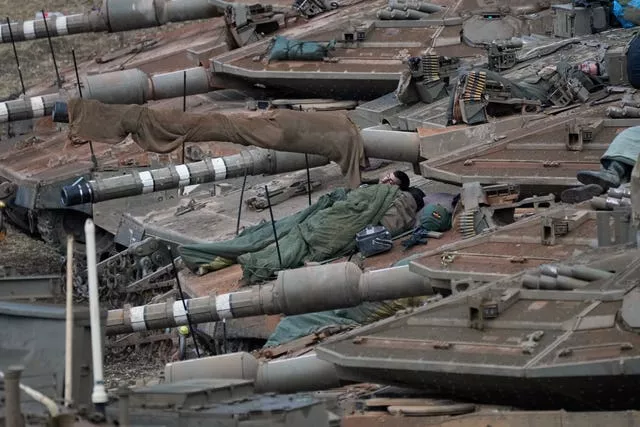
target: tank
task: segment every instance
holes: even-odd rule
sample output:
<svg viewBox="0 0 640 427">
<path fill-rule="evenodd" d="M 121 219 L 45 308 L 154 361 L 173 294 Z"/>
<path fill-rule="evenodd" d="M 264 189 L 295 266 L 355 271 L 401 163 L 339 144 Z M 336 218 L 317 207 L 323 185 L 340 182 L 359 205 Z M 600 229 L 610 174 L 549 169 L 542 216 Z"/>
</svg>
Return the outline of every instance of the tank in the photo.
<svg viewBox="0 0 640 427">
<path fill-rule="evenodd" d="M 150 188 L 149 181 L 132 183 L 131 179 L 181 171 L 234 158 L 251 156 L 249 149 L 221 141 L 188 142 L 184 147 L 165 153 L 150 153 L 125 136 L 120 143 L 69 141 L 65 124 L 54 123 L 50 118 L 55 102 L 81 97 L 111 104 L 146 104 L 149 108 L 204 113 L 221 110 L 245 115 L 260 114 L 263 108 L 314 110 L 351 108 L 348 114 L 359 127 L 363 140 L 377 147 L 369 156 L 403 162 L 389 166 L 420 173 L 411 175 L 415 184 L 434 189 L 424 178 L 449 180 L 426 173 L 432 162 L 477 143 L 515 141 L 525 132 L 535 132 L 578 113 L 597 118 L 606 105 L 582 104 L 578 89 L 564 109 L 515 99 L 511 93 L 501 94 L 506 86 L 492 87 L 492 105 L 505 107 L 498 110 L 467 105 L 464 118 L 450 126 L 449 113 L 459 77 L 488 61 L 485 46 L 467 40 L 485 40 L 476 30 L 478 20 L 503 22 L 507 33 L 523 40 L 515 55 L 515 67 L 505 69 L 504 76 L 517 82 L 533 76 L 545 61 L 556 62 L 562 57 L 574 66 L 598 53 L 597 42 L 618 48 L 631 37 L 631 31 L 621 29 L 592 36 L 587 43 L 544 36 L 553 33 L 553 17 L 550 8 L 540 7 L 535 16 L 521 17 L 532 5 L 513 1 L 506 10 L 487 10 L 483 2 L 473 1 L 437 7 L 422 1 L 393 6 L 421 19 L 377 19 L 378 11 L 391 4 L 383 1 L 337 5 L 318 1 L 295 2 L 300 14 L 313 17 L 309 22 L 267 5 L 246 7 L 193 0 L 181 4 L 186 9 L 176 10 L 177 1 L 143 3 L 166 13 L 121 17 L 124 9 L 144 2 L 111 0 L 99 11 L 75 17 L 58 17 L 47 21 L 52 36 L 61 35 L 62 23 L 79 22 L 92 24 L 73 26 L 78 30 L 121 31 L 187 19 L 221 15 L 223 8 L 226 16 L 187 26 L 184 32 L 141 50 L 129 61 L 119 51 L 79 65 L 80 87 L 73 69 L 60 70 L 64 81 L 61 91 L 52 90 L 46 82 L 28 90 L 26 98 L 0 103 L 0 117 L 10 138 L 0 142 L 0 198 L 7 203 L 6 215 L 11 222 L 59 247 L 68 232 L 75 234 L 79 253 L 78 290 L 84 289 L 82 254 L 82 223 L 91 216 L 99 230 L 98 240 L 105 302 L 111 308 L 121 308 L 124 300 L 141 307 L 157 292 L 168 289 L 176 283 L 170 261 L 177 254 L 159 254 L 159 247 L 231 238 L 244 227 L 269 219 L 268 211 L 247 210 L 240 202 L 244 173 L 206 183 L 190 180 Z M 204 297 L 214 290 L 227 294 L 240 288 L 238 269 L 234 268 L 201 277 L 181 270 L 179 277 L 189 297 Z M 111 198 L 82 204 L 63 203 L 60 191 L 111 182 Z M 322 185 L 311 193 L 313 199 L 345 184 L 335 165 L 323 166 L 312 157 L 310 177 Z M 272 331 L 278 317 L 258 317 L 251 320 L 228 322 L 228 333 L 263 339 Z M 276 58 L 275 41 L 261 34 L 285 37 L 288 43 L 318 42 L 302 46 L 323 53 L 311 59 Z M 278 182 L 272 190 L 287 188 L 282 182 L 306 182 L 306 171 L 291 171 L 304 165 L 301 155 L 290 169 L 262 167 L 258 172 L 284 172 L 268 178 Z M 276 220 L 306 207 L 304 197 L 290 197 L 286 191 L 272 208 Z M 577 157 L 587 154 L 590 168 L 607 141 L 606 134 L 633 124 L 628 121 L 604 128 L 596 145 L 575 151 Z M 366 268 L 384 267 L 419 250 L 403 252 L 398 241 L 393 252 L 362 261 Z M 562 162 L 548 167 L 567 179 L 554 188 L 537 189 L 542 180 L 534 181 L 532 192 L 539 196 L 575 184 Z M 16 25 L 16 35 L 42 36 L 42 21 Z M 400 102 L 395 90 L 408 72 L 410 102 Z M 456 231 L 431 245 L 458 241 L 466 234 Z M 160 245 L 137 253 L 138 244 L 151 237 Z M 248 175 L 248 187 L 264 188 L 265 178 Z M 520 44 L 514 39 L 503 45 L 515 50 Z M 398 150 L 398 143 L 412 145 L 410 150 Z M 2 42 L 7 42 L 6 26 L 1 29 Z M 554 145 L 565 142 L 554 133 Z M 503 184 L 506 178 L 482 183 Z M 571 89 L 561 85 L 561 95 Z"/>
<path fill-rule="evenodd" d="M 215 321 L 268 314 L 300 314 L 354 306 L 366 301 L 380 301 L 434 294 L 456 295 L 517 273 L 535 268 L 550 268 L 551 264 L 564 262 L 577 254 L 588 253 L 594 248 L 631 244 L 635 242 L 637 228 L 629 223 L 630 210 L 616 211 L 598 210 L 588 204 L 581 207 L 556 206 L 539 208 L 538 213 L 528 218 L 514 218 L 513 222 L 490 233 L 479 232 L 473 237 L 469 237 L 462 216 L 458 218 L 457 227 L 445 234 L 440 240 L 438 247 L 414 254 L 409 266 L 377 269 L 375 263 L 368 263 L 363 273 L 352 263 L 338 262 L 320 266 L 281 271 L 276 281 L 230 293 L 216 296 L 203 296 L 186 301 L 189 312 L 201 322 Z M 177 306 L 167 303 L 110 311 L 107 334 L 112 335 L 138 330 L 157 329 L 185 324 L 186 319 L 175 313 L 184 309 L 179 301 Z M 545 270 L 546 277 L 526 276 L 525 287 L 556 289 L 586 285 L 582 279 L 595 280 L 589 273 L 555 273 Z M 225 270 L 204 275 L 214 282 Z M 575 276 L 581 279 L 564 283 L 558 276 Z M 335 301 L 321 295 L 328 293 L 337 297 Z M 595 278 L 609 278 L 610 274 L 606 272 Z M 390 282 L 395 283 L 392 287 L 386 286 Z M 560 280 L 557 284 L 550 277 Z M 194 283 L 187 279 L 187 285 Z"/>
<path fill-rule="evenodd" d="M 362 380 L 424 388 L 478 402 L 507 403 L 525 408 L 546 409 L 560 408 L 578 410 L 596 405 L 603 410 L 623 410 L 637 406 L 636 397 L 625 392 L 625 381 L 634 381 L 635 344 L 633 299 L 638 297 L 634 281 L 629 279 L 637 274 L 638 250 L 618 247 L 584 253 L 568 265 L 563 278 L 581 282 L 580 286 L 550 288 L 531 286 L 530 276 L 551 277 L 548 270 L 538 268 L 484 285 L 396 319 L 390 319 L 350 333 L 316 348 L 319 359 L 335 364 L 340 379 Z M 574 390 L 580 390 L 580 399 L 575 399 Z M 584 271 L 596 273 L 586 279 Z M 595 377 L 599 386 L 592 386 Z"/>
</svg>

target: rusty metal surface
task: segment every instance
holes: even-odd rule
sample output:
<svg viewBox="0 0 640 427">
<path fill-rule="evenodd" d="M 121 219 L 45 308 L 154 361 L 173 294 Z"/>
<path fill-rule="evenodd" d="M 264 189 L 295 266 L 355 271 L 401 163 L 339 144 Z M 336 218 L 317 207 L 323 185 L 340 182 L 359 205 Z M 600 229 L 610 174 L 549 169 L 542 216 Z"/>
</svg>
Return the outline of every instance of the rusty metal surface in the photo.
<svg viewBox="0 0 640 427">
<path fill-rule="evenodd" d="M 435 28 L 406 29 L 390 28 L 375 28 L 367 34 L 366 42 L 377 43 L 397 43 L 400 47 L 387 47 L 369 48 L 365 47 L 351 48 L 343 48 L 339 47 L 331 51 L 329 55 L 335 62 L 311 61 L 256 61 L 250 56 L 241 57 L 228 63 L 242 68 L 264 71 L 319 72 L 369 72 L 373 73 L 388 72 L 399 73 L 407 67 L 402 63 L 402 55 L 406 53 L 412 56 L 416 56 L 431 44 L 432 38 L 436 32 Z M 319 33 L 313 33 L 301 38 L 310 41 L 330 41 L 335 39 L 340 40 L 343 32 L 346 28 L 343 23 L 333 30 Z"/>
<path fill-rule="evenodd" d="M 394 90 L 400 73 L 407 67 L 402 61 L 410 56 L 417 56 L 426 51 L 434 51 L 440 55 L 461 57 L 467 59 L 479 58 L 484 55 L 484 50 L 463 44 L 460 38 L 462 27 L 458 14 L 466 8 L 461 2 L 435 2 L 444 6 L 444 11 L 430 14 L 427 21 L 415 28 L 405 22 L 377 21 L 376 12 L 388 5 L 383 1 L 369 2 L 355 2 L 331 13 L 314 18 L 314 25 L 302 25 L 290 30 L 284 30 L 281 34 L 292 39 L 327 42 L 334 40 L 338 41 L 336 48 L 329 52 L 327 61 L 268 61 L 269 41 L 265 41 L 217 56 L 211 60 L 211 67 L 214 71 L 214 81 L 228 77 L 253 81 L 270 86 L 311 94 L 329 90 L 335 96 L 343 96 L 347 93 L 356 91 L 364 99 L 371 99 Z M 349 26 L 363 23 L 371 26 L 364 41 L 350 44 L 342 44 L 343 33 Z M 450 20 L 445 24 L 444 19 L 455 19 L 457 23 Z"/>
</svg>

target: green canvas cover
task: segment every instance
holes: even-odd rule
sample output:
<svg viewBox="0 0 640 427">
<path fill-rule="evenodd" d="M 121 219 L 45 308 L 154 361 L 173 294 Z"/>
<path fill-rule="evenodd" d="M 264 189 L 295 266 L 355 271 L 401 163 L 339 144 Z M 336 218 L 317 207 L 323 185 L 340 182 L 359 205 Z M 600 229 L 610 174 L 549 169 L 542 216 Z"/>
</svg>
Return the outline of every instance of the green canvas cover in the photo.
<svg viewBox="0 0 640 427">
<path fill-rule="evenodd" d="M 305 261 L 321 261 L 352 252 L 355 247 L 355 234 L 370 224 L 378 224 L 397 196 L 399 191 L 398 187 L 381 184 L 351 190 L 339 189 L 321 197 L 319 201 L 305 210 L 275 222 L 282 259 L 282 267 L 279 261 L 271 224 L 265 223 L 247 229 L 237 237 L 229 241 L 180 246 L 179 251 L 186 265 L 194 271 L 201 267 L 217 262 L 222 266 L 229 265 L 223 260 L 236 261 L 242 265 L 245 280 L 250 284 L 271 279 L 277 270 L 301 267 Z"/>
<path fill-rule="evenodd" d="M 432 231 L 443 232 L 447 231 L 451 228 L 452 216 L 450 211 L 444 207 L 438 204 L 430 204 L 423 209 L 420 218 L 420 226 L 428 231 Z"/>
<path fill-rule="evenodd" d="M 256 252 L 275 242 L 273 228 L 270 222 L 265 222 L 255 226 L 246 228 L 235 238 L 228 241 L 186 245 L 179 247 L 179 252 L 186 266 L 193 271 L 197 271 L 201 267 L 211 266 L 214 262 L 218 262 L 220 267 L 224 267 L 231 263 L 235 263 L 240 255 L 250 252 Z M 340 188 L 320 197 L 318 201 L 304 210 L 276 221 L 276 230 L 279 240 L 286 235 L 298 224 L 302 222 L 307 218 L 317 212 L 332 206 L 335 201 L 346 199 L 349 189 Z"/>
<path fill-rule="evenodd" d="M 275 243 L 255 252 L 246 253 L 238 257 L 238 261 L 242 266 L 245 281 L 254 283 L 271 279 L 278 270 L 295 268 L 303 266 L 305 261 L 317 262 L 346 254 L 355 250 L 355 235 L 369 224 L 378 224 L 397 196 L 400 189 L 396 186 L 382 184 L 352 190 L 347 195 L 346 199 L 337 201 L 329 208 L 317 211 L 295 226 L 282 239 L 278 239 L 283 264 L 280 264 Z"/>
</svg>

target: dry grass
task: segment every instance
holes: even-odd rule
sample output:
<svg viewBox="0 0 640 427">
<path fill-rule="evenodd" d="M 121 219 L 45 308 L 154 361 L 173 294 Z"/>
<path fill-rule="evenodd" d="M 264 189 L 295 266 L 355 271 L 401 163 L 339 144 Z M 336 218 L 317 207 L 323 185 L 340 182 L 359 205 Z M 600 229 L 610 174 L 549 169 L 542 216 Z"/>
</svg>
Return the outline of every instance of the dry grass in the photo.
<svg viewBox="0 0 640 427">
<path fill-rule="evenodd" d="M 0 242 L 0 278 L 4 275 L 33 275 L 56 274 L 60 273 L 62 266 L 60 254 L 43 242 L 26 235 L 9 224 L 8 227 L 6 238 Z"/>
<path fill-rule="evenodd" d="M 100 33 L 79 34 L 70 36 L 53 38 L 52 41 L 59 69 L 70 69 L 73 65 L 71 50 L 75 49 L 77 60 L 82 62 L 116 49 L 129 45 L 145 36 L 175 27 L 175 23 L 160 28 L 153 28 L 116 34 Z M 47 38 L 31 41 L 16 43 L 20 63 L 24 81 L 27 89 L 36 84 L 44 83 L 55 86 L 56 78 Z M 0 0 L 0 21 L 5 24 L 7 15 L 13 21 L 34 19 L 36 12 L 43 8 L 48 11 L 56 11 L 68 14 L 79 13 L 89 11 L 93 6 L 97 7 L 101 6 L 102 1 L 80 0 Z M 19 95 L 21 88 L 11 43 L 0 44 L 0 100 Z"/>
</svg>

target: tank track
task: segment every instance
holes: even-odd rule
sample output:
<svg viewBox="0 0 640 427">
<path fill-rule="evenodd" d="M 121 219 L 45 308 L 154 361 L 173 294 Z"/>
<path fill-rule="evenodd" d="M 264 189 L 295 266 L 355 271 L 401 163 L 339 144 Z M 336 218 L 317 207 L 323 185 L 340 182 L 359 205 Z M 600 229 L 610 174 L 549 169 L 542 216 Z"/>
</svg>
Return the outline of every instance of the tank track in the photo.
<svg viewBox="0 0 640 427">
<path fill-rule="evenodd" d="M 120 252 L 116 251 L 114 246 L 109 253 L 103 253 L 105 259 L 97 263 L 98 283 L 101 305 L 105 308 L 122 308 L 123 304 L 141 305 L 146 304 L 157 295 L 166 291 L 174 286 L 173 271 L 169 255 L 155 239 L 149 238 Z M 74 258 L 74 297 L 76 301 L 81 302 L 89 301 L 86 257 L 82 254 L 75 253 Z"/>
<path fill-rule="evenodd" d="M 75 236 L 74 249 L 74 253 L 84 255 L 85 251 L 84 234 L 84 220 L 89 217 L 83 214 L 72 215 L 67 211 L 43 210 L 37 212 L 36 221 L 36 228 L 38 233 L 44 242 L 56 249 L 62 253 L 66 253 L 66 239 L 68 234 L 71 233 Z M 112 235 L 96 226 L 96 254 L 99 260 L 103 259 L 111 254 L 115 247 Z"/>
<path fill-rule="evenodd" d="M 61 216 L 51 211 L 42 211 L 38 213 L 37 226 L 37 230 L 41 238 L 49 245 L 59 250 L 61 250 L 66 238 Z"/>
</svg>

